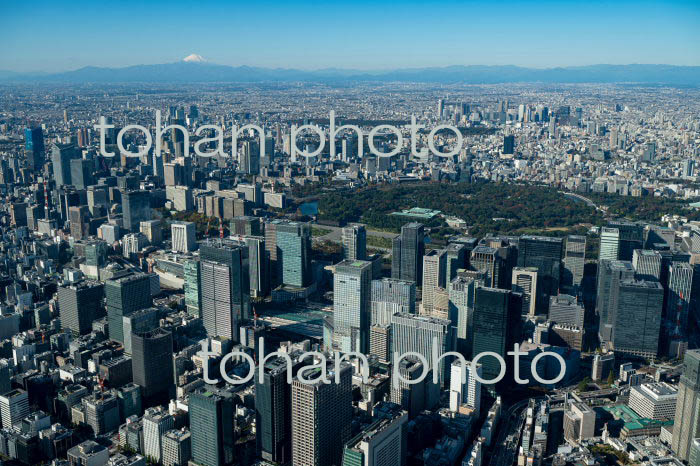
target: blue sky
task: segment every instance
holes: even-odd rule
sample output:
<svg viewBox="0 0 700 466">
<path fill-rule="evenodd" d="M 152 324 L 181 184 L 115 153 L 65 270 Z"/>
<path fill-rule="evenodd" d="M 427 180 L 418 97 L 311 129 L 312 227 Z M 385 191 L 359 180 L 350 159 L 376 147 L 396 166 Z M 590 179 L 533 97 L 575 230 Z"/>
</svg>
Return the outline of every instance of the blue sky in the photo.
<svg viewBox="0 0 700 466">
<path fill-rule="evenodd" d="M 193 53 L 219 64 L 310 69 L 328 68 L 380 69 L 477 64 L 493 65 L 506 64 L 541 67 L 599 64 L 658 63 L 700 66 L 700 1 L 571 1 L 429 2 L 319 2 L 299 1 L 295 2 L 169 1 L 136 2 L 128 1 L 59 2 L 3 0 L 0 6 L 0 69 L 19 71 L 64 71 L 88 65 L 117 66 L 173 62 Z"/>
</svg>

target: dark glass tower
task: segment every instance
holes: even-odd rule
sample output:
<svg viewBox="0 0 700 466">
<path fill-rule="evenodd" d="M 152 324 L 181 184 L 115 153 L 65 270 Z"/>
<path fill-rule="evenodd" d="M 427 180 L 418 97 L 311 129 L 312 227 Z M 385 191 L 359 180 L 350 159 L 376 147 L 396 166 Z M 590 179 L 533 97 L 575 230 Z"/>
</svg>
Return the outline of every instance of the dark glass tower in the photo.
<svg viewBox="0 0 700 466">
<path fill-rule="evenodd" d="M 232 462 L 234 453 L 234 405 L 232 399 L 205 390 L 201 390 L 190 395 L 189 402 L 189 410 L 191 437 L 192 460 L 203 466 L 223 466 Z"/>
<path fill-rule="evenodd" d="M 105 282 L 105 289 L 106 305 L 108 318 L 110 339 L 124 343 L 123 326 L 123 316 L 128 315 L 137 310 L 152 306 L 152 300 L 150 290 L 150 279 L 148 275 L 142 274 L 130 274 L 114 277 Z"/>
<path fill-rule="evenodd" d="M 140 222 L 153 219 L 150 204 L 150 193 L 147 191 L 131 191 L 122 193 L 123 227 L 132 232 L 137 232 L 140 228 Z"/>
<path fill-rule="evenodd" d="M 25 151 L 29 168 L 33 170 L 40 170 L 44 164 L 45 156 L 45 148 L 43 138 L 43 132 L 41 127 L 28 128 L 25 128 Z"/>
<path fill-rule="evenodd" d="M 132 360 L 133 382 L 141 387 L 144 406 L 150 406 L 165 402 L 169 399 L 170 391 L 173 386 L 173 342 L 172 333 L 162 328 L 158 328 L 145 332 L 132 333 Z"/>
<path fill-rule="evenodd" d="M 485 352 L 495 352 L 508 361 L 506 352 L 512 351 L 514 343 L 519 342 L 522 302 L 522 294 L 495 288 L 481 287 L 476 289 L 475 295 L 472 349 L 471 355 L 475 355 Z M 483 378 L 490 379 L 497 377 L 500 372 L 500 364 L 495 358 L 488 356 L 480 360 L 483 370 Z"/>
<path fill-rule="evenodd" d="M 258 456 L 267 461 L 282 464 L 288 464 L 291 460 L 291 450 L 292 446 L 291 431 L 291 413 L 292 409 L 291 390 L 291 385 L 287 383 L 288 366 L 285 357 L 277 357 L 266 361 L 264 368 L 264 378 L 263 383 L 259 383 L 259 377 L 255 377 L 256 440 Z M 292 377 L 296 377 L 296 372 L 301 364 L 293 360 L 292 367 Z"/>
<path fill-rule="evenodd" d="M 394 238 L 392 246 L 392 278 L 410 281 L 418 284 L 422 284 L 422 274 L 423 256 L 425 251 L 424 238 L 424 226 L 419 223 L 413 222 L 407 224 L 402 227 L 400 235 Z"/>
<path fill-rule="evenodd" d="M 104 285 L 100 283 L 94 282 L 82 281 L 82 282 L 60 287 L 58 289 L 58 299 L 61 324 L 64 329 L 70 329 L 73 333 L 81 335 L 91 333 L 93 320 L 100 315 L 102 300 L 104 296 Z"/>
</svg>

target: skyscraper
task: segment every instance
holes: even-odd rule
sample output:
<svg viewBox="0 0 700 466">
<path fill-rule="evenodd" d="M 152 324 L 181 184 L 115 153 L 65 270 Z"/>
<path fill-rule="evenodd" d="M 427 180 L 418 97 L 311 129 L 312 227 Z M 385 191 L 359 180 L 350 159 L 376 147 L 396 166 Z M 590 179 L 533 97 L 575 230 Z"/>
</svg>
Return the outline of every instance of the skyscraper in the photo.
<svg viewBox="0 0 700 466">
<path fill-rule="evenodd" d="M 672 440 L 672 449 L 681 460 L 689 460 L 693 440 L 700 437 L 700 411 L 698 407 L 700 403 L 700 350 L 690 350 L 685 353 L 683 372 L 679 383 Z"/>
<path fill-rule="evenodd" d="M 558 294 L 560 285 L 561 275 L 561 268 L 563 252 L 563 238 L 537 236 L 525 235 L 520 237 L 518 244 L 518 256 L 517 265 L 520 267 L 533 267 L 537 268 L 537 304 L 546 308 L 550 296 Z"/>
<path fill-rule="evenodd" d="M 463 366 L 459 360 L 455 360 L 451 365 L 450 386 L 449 401 L 450 411 L 454 412 L 458 412 L 464 403 L 473 410 L 476 416 L 480 416 L 481 396 L 481 383 L 476 378 L 471 364 L 469 363 Z M 482 377 L 481 364 L 476 364 L 476 375 Z M 465 382 L 461 382 L 464 378 Z"/>
<path fill-rule="evenodd" d="M 51 159 L 56 186 L 59 187 L 72 184 L 71 173 L 71 160 L 79 158 L 79 155 L 76 147 L 72 144 L 52 144 L 52 154 Z"/>
<path fill-rule="evenodd" d="M 196 248 L 196 230 L 194 222 L 186 222 L 175 222 L 171 223 L 171 232 L 172 250 L 175 252 L 183 252 L 185 253 L 194 251 Z"/>
<path fill-rule="evenodd" d="M 337 376 L 340 383 L 331 382 L 327 384 L 320 380 L 314 383 L 303 383 L 297 379 L 292 382 L 292 465 L 297 466 L 312 466 L 337 465 L 341 463 L 344 444 L 350 439 L 352 416 L 352 369 L 349 364 L 343 363 Z M 329 371 L 334 373 L 333 362 L 329 362 Z"/>
<path fill-rule="evenodd" d="M 243 244 L 229 240 L 208 240 L 200 244 L 200 289 L 202 301 L 202 317 L 205 329 L 210 337 L 222 337 L 230 339 L 234 342 L 238 341 L 238 330 L 240 322 L 250 318 L 250 290 L 248 256 L 248 248 Z"/>
<path fill-rule="evenodd" d="M 150 276 L 141 273 L 133 274 L 129 273 L 106 280 L 104 289 L 106 300 L 106 306 L 109 325 L 109 335 L 110 339 L 124 343 L 123 326 L 123 317 L 130 314 L 135 311 L 149 307 L 152 303 L 150 287 Z"/>
<path fill-rule="evenodd" d="M 535 316 L 536 314 L 537 294 L 537 268 L 533 267 L 515 267 L 512 272 L 512 291 L 522 293 L 523 297 L 522 302 L 522 315 Z"/>
<path fill-rule="evenodd" d="M 425 249 L 424 240 L 424 227 L 421 223 L 412 222 L 403 226 L 401 230 L 401 234 L 393 239 L 392 248 L 392 278 L 410 281 L 418 284 L 422 284 L 422 275 L 423 257 Z"/>
<path fill-rule="evenodd" d="M 473 317 L 476 282 L 473 278 L 469 277 L 457 276 L 450 282 L 448 287 L 449 307 L 448 318 L 455 329 L 456 345 L 456 350 L 465 356 L 469 356 L 471 351 L 471 342 L 473 335 Z"/>
<path fill-rule="evenodd" d="M 256 375 L 255 380 L 256 439 L 257 453 L 263 460 L 281 464 L 290 463 L 292 451 L 292 399 L 291 395 L 292 387 L 287 382 L 288 371 L 291 367 L 292 377 L 296 377 L 296 372 L 301 365 L 295 358 L 289 368 L 286 358 L 279 356 L 265 360 L 263 383 Z"/>
<path fill-rule="evenodd" d="M 151 307 L 149 308 L 141 309 L 133 312 L 123 317 L 123 330 L 124 340 L 123 345 L 125 354 L 131 355 L 133 350 L 132 343 L 132 338 L 135 333 L 143 333 L 154 329 L 158 327 L 158 309 Z"/>
<path fill-rule="evenodd" d="M 25 151 L 28 165 L 31 170 L 38 171 L 43 167 L 45 158 L 45 148 L 42 129 L 41 127 L 27 127 L 25 130 Z"/>
<path fill-rule="evenodd" d="M 447 284 L 456 277 L 458 269 L 465 269 L 467 265 L 467 248 L 464 244 L 456 243 L 449 243 L 446 248 L 446 272 L 445 277 Z"/>
<path fill-rule="evenodd" d="M 497 249 L 487 246 L 480 245 L 474 248 L 471 253 L 470 264 L 473 269 L 485 273 L 485 285 L 491 287 L 498 287 L 500 280 L 502 266 L 502 262 Z"/>
<path fill-rule="evenodd" d="M 145 410 L 143 418 L 144 452 L 144 456 L 155 462 L 161 462 L 163 450 L 162 445 L 162 439 L 163 435 L 174 427 L 174 419 L 166 410 L 161 407 L 153 407 Z"/>
<path fill-rule="evenodd" d="M 514 154 L 515 140 L 515 139 L 514 135 L 506 135 L 505 137 L 504 135 L 503 146 L 503 154 Z"/>
<path fill-rule="evenodd" d="M 93 174 L 94 168 L 94 164 L 91 160 L 87 160 L 80 158 L 77 158 L 70 160 L 71 184 L 78 189 L 85 189 L 89 186 L 95 184 Z"/>
<path fill-rule="evenodd" d="M 494 352 L 506 359 L 506 353 L 512 349 L 514 344 L 519 341 L 522 303 L 522 298 L 519 293 L 495 288 L 479 287 L 475 293 L 474 316 L 472 347 L 471 355 L 476 355 L 486 352 Z M 488 356 L 480 360 L 485 378 L 492 379 L 498 376 L 501 370 L 499 362 L 495 358 Z"/>
<path fill-rule="evenodd" d="M 617 228 L 601 227 L 599 256 L 599 260 L 618 260 L 619 256 L 619 251 L 620 233 Z"/>
<path fill-rule="evenodd" d="M 224 466 L 231 463 L 234 458 L 234 404 L 232 398 L 224 394 L 214 393 L 207 390 L 201 389 L 190 395 L 189 402 L 189 412 L 191 436 L 192 460 L 203 466 Z"/>
<path fill-rule="evenodd" d="M 183 267 L 184 269 L 184 284 L 185 304 L 188 314 L 197 317 L 201 317 L 201 313 L 200 264 L 200 260 L 186 260 Z"/>
<path fill-rule="evenodd" d="M 334 332 L 333 339 L 335 347 L 344 352 L 356 351 L 365 353 L 369 352 L 369 336 L 372 266 L 371 262 L 359 260 L 345 260 L 335 266 L 334 279 L 334 297 L 333 302 Z"/>
<path fill-rule="evenodd" d="M 258 298 L 263 297 L 269 294 L 269 254 L 266 249 L 265 238 L 261 236 L 244 236 L 242 239 L 248 247 L 250 285 L 250 291 L 251 297 Z"/>
<path fill-rule="evenodd" d="M 636 277 L 642 280 L 652 280 L 661 281 L 662 259 L 661 255 L 658 251 L 650 250 L 634 249 L 633 254 L 632 263 L 634 268 Z"/>
<path fill-rule="evenodd" d="M 438 346 L 437 351 L 439 355 L 454 350 L 454 344 L 453 329 L 450 321 L 431 317 L 400 313 L 391 316 L 391 352 L 401 354 L 409 352 L 417 352 L 427 359 L 429 369 L 437 370 L 440 384 L 444 385 L 449 377 L 448 364 L 445 358 L 441 359 L 438 368 L 431 367 L 434 338 Z"/>
<path fill-rule="evenodd" d="M 569 235 L 566 240 L 565 249 L 565 254 L 562 281 L 562 287 L 577 287 L 581 286 L 584 273 L 586 242 L 586 237 L 577 235 Z"/>
<path fill-rule="evenodd" d="M 58 287 L 58 300 L 61 324 L 63 328 L 69 329 L 76 334 L 83 335 L 91 332 L 93 320 L 98 317 L 101 310 L 101 305 L 104 294 L 104 284 L 97 282 L 85 281 L 81 281 L 76 283 L 63 285 Z"/>
<path fill-rule="evenodd" d="M 376 280 L 372 280 L 371 287 L 371 325 L 385 325 L 390 324 L 391 316 L 398 312 L 415 314 L 416 292 L 416 287 L 415 283 L 391 278 L 384 278 Z"/>
<path fill-rule="evenodd" d="M 342 466 L 352 465 L 365 466 L 403 466 L 406 462 L 408 412 L 396 407 L 385 416 L 379 414 L 377 419 L 349 441 L 344 448 Z"/>
<path fill-rule="evenodd" d="M 447 302 L 439 303 L 441 295 L 445 297 L 447 296 L 445 292 L 446 286 L 446 261 L 447 255 L 445 250 L 436 250 L 434 249 L 427 252 L 423 257 L 422 307 L 421 312 L 424 315 L 433 315 L 434 309 L 442 309 L 446 312 Z"/>
<path fill-rule="evenodd" d="M 30 414 L 28 399 L 28 395 L 26 391 L 19 389 L 14 389 L 6 393 L 0 395 L 0 418 L 2 421 L 2 428 L 9 429 Z"/>
<path fill-rule="evenodd" d="M 367 256 L 366 249 L 366 231 L 364 225 L 353 225 L 342 228 L 342 241 L 344 258 L 350 260 L 366 260 Z"/>
<path fill-rule="evenodd" d="M 678 328 L 681 335 L 686 335 L 688 331 L 692 284 L 693 284 L 693 266 L 685 262 L 674 262 L 670 265 L 669 270 L 668 293 L 666 315 L 669 316 Z"/>
<path fill-rule="evenodd" d="M 148 406 L 158 403 L 167 402 L 173 382 L 173 341 L 171 332 L 162 328 L 157 328 L 146 332 L 132 334 L 132 360 L 133 382 L 141 387 L 144 405 Z"/>
<path fill-rule="evenodd" d="M 599 321 L 599 337 L 602 343 L 611 342 L 614 325 L 616 320 L 615 315 L 618 308 L 618 304 L 620 284 L 622 281 L 634 279 L 634 270 L 630 262 L 626 262 L 614 260 L 603 260 L 599 262 L 598 270 L 598 277 L 597 294 L 596 311 Z"/>
<path fill-rule="evenodd" d="M 147 221 L 152 219 L 152 214 L 150 204 L 150 192 L 146 191 L 128 191 L 122 193 L 122 201 L 123 223 L 124 228 L 132 232 L 138 232 L 142 221 Z"/>
<path fill-rule="evenodd" d="M 619 233 L 619 239 L 618 260 L 631 261 L 633 256 L 633 251 L 636 249 L 642 249 L 644 244 L 644 226 L 638 223 L 621 220 L 617 220 L 609 222 L 609 227 L 617 229 Z"/>
<path fill-rule="evenodd" d="M 311 264 L 311 234 L 309 224 L 295 222 L 277 223 L 276 228 L 277 260 L 278 267 L 281 272 L 281 282 L 286 285 L 297 287 L 305 287 L 310 285 L 312 281 Z"/>
<path fill-rule="evenodd" d="M 629 280 L 620 281 L 619 292 L 619 297 L 612 335 L 613 350 L 619 354 L 627 354 L 652 359 L 656 357 L 658 353 L 663 304 L 663 287 L 657 282 Z"/>
</svg>

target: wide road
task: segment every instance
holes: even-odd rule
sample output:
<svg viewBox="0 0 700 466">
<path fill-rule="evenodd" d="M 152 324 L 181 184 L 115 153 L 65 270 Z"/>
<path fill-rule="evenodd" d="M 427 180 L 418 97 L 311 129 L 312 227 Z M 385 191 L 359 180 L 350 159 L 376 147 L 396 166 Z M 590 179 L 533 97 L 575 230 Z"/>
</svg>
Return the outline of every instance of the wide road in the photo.
<svg viewBox="0 0 700 466">
<path fill-rule="evenodd" d="M 524 411 L 530 400 L 525 399 L 510 407 L 501 420 L 499 430 L 499 434 L 492 448 L 492 455 L 488 466 L 512 466 L 516 459 L 517 455 L 520 435 L 524 421 Z"/>
<path fill-rule="evenodd" d="M 330 230 L 326 235 L 313 237 L 313 241 L 328 241 L 338 243 L 342 243 L 342 227 L 331 226 L 314 223 L 313 227 L 320 229 Z M 395 233 L 385 232 L 366 228 L 367 237 L 375 237 L 391 239 L 398 235 Z M 375 249 L 387 252 L 391 252 L 391 248 L 385 248 L 367 244 L 367 248 L 371 249 Z"/>
</svg>

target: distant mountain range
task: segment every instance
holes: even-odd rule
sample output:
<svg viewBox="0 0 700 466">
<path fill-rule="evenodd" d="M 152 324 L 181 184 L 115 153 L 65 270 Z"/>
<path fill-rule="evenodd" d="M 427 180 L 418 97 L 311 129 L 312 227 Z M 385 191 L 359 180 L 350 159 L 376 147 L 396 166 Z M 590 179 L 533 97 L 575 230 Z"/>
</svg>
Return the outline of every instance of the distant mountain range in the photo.
<svg viewBox="0 0 700 466">
<path fill-rule="evenodd" d="M 401 69 L 386 71 L 368 71 L 337 69 L 326 69 L 311 71 L 290 69 L 219 65 L 192 59 L 175 63 L 148 65 L 138 65 L 118 68 L 85 67 L 72 71 L 57 73 L 25 73 L 0 71 L 0 82 L 34 82 L 75 84 L 86 83 L 163 83 L 227 82 L 231 83 L 256 82 L 349 82 L 416 82 L 450 84 L 455 83 L 480 84 L 526 82 L 557 83 L 628 83 L 661 84 L 684 86 L 700 86 L 700 66 L 648 65 L 598 65 L 541 69 L 512 66 L 484 66 L 480 65 Z"/>
</svg>

